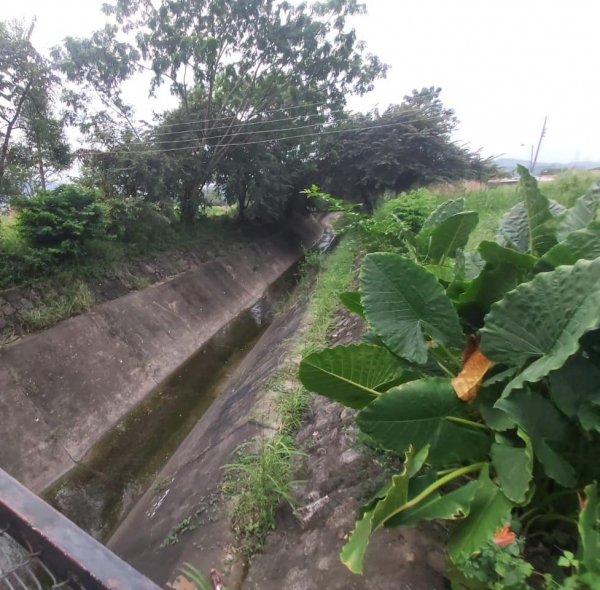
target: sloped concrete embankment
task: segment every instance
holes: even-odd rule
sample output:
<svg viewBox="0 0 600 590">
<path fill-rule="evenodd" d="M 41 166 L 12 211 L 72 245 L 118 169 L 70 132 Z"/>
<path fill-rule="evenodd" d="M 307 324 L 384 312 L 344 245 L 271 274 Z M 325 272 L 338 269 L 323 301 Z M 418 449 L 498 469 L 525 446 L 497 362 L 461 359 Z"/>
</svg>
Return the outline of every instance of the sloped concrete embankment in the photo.
<svg viewBox="0 0 600 590">
<path fill-rule="evenodd" d="M 219 330 L 258 300 L 267 288 L 301 258 L 304 247 L 310 247 L 320 239 L 323 229 L 314 219 L 299 220 L 287 231 L 260 241 L 244 251 L 202 264 L 175 278 L 107 303 L 85 314 L 66 321 L 44 332 L 32 335 L 0 349 L 0 466 L 35 492 L 40 492 L 73 467 L 105 433 Z"/>
</svg>

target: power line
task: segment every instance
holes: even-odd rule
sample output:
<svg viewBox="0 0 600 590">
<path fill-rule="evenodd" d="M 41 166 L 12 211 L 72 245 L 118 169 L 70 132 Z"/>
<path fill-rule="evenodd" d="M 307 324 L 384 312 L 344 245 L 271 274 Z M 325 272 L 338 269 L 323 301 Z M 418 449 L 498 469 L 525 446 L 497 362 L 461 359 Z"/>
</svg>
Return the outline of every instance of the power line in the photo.
<svg viewBox="0 0 600 590">
<path fill-rule="evenodd" d="M 278 132 L 293 131 L 301 129 L 307 129 L 324 125 L 333 125 L 337 122 L 319 122 L 306 125 L 284 128 L 266 129 L 254 131 L 241 131 L 235 135 L 235 137 Z M 228 133 L 222 135 L 210 136 L 203 138 L 195 138 L 176 140 L 150 141 L 153 145 L 162 144 L 167 144 L 188 143 L 201 139 L 205 139 L 211 141 L 226 138 L 232 135 Z M 294 120 L 297 118 L 283 118 L 278 120 L 269 122 L 260 122 L 263 124 L 282 122 L 288 120 Z M 423 120 L 423 118 L 397 123 L 398 125 L 403 124 L 409 124 Z M 423 112 L 419 109 L 405 109 L 402 113 Z M 438 117 L 426 116 L 426 120 L 442 120 L 444 117 Z M 109 152 L 97 150 L 88 152 L 89 153 L 119 153 L 121 152 Z M 202 132 L 204 129 L 199 128 L 183 132 L 186 133 L 192 133 L 196 131 Z M 201 146 L 187 146 L 191 149 Z M 354 129 L 362 129 L 365 127 L 355 127 Z M 129 149 L 121 153 L 129 153 Z M 243 144 L 226 144 L 229 145 L 241 145 Z M 249 143 L 245 141 L 243 145 L 247 145 Z M 167 147 L 163 151 L 170 151 Z M 171 148 L 171 150 L 183 148 Z M 161 150 L 152 150 L 155 151 L 162 151 L 162 147 Z M 222 128 L 229 128 L 227 126 Z"/>
<path fill-rule="evenodd" d="M 381 125 L 355 127 L 353 128 L 346 128 L 329 131 L 323 131 L 315 133 L 306 133 L 302 134 L 256 141 L 237 143 L 228 143 L 218 147 L 235 147 L 268 143 L 286 140 L 348 132 L 349 131 L 365 131 L 365 130 L 404 126 L 424 120 L 422 119 L 415 119 L 413 120 Z M 197 149 L 202 146 L 185 146 L 187 147 L 172 148 L 153 150 L 145 150 L 136 152 L 126 151 L 88 151 L 81 156 L 98 155 L 104 155 L 108 156 L 117 155 L 128 155 L 157 154 L 178 151 L 183 151 L 193 149 Z"/>
<path fill-rule="evenodd" d="M 268 115 L 279 112 L 294 110 L 316 106 L 323 106 L 329 104 L 328 102 L 322 102 L 318 103 L 309 103 L 295 106 L 285 107 L 257 113 L 261 115 L 261 116 Z M 218 121 L 233 119 L 232 115 L 227 117 L 201 119 L 191 120 L 186 122 L 167 124 L 157 124 L 163 127 L 171 127 L 189 124 L 217 122 Z M 125 129 L 130 129 L 127 127 L 122 127 Z"/>
</svg>

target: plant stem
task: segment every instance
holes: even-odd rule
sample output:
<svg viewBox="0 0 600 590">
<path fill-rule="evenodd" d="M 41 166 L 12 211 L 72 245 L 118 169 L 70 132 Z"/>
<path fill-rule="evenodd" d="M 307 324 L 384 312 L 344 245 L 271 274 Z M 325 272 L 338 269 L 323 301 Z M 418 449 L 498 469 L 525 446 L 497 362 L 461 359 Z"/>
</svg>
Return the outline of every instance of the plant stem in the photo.
<svg viewBox="0 0 600 590">
<path fill-rule="evenodd" d="M 462 424 L 468 427 L 476 428 L 488 431 L 492 430 L 488 426 L 479 423 L 464 419 L 453 416 L 447 416 L 446 419 L 457 423 Z"/>
<path fill-rule="evenodd" d="M 392 516 L 398 513 L 414 506 L 420 502 L 432 493 L 447 483 L 457 478 L 472 472 L 481 470 L 487 463 L 485 462 L 480 462 L 468 466 L 457 469 L 436 481 L 411 500 L 402 506 L 390 516 Z"/>
</svg>

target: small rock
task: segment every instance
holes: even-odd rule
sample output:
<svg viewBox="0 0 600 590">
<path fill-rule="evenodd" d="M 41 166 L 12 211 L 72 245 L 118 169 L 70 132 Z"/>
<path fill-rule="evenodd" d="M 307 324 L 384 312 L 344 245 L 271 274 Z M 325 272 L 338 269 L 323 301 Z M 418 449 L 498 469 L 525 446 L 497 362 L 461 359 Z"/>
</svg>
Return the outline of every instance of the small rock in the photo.
<svg viewBox="0 0 600 590">
<path fill-rule="evenodd" d="M 16 313 L 16 309 L 9 304 L 7 304 L 1 310 L 3 315 L 9 317 L 15 314 Z"/>
<path fill-rule="evenodd" d="M 341 463 L 346 464 L 350 464 L 355 462 L 361 459 L 363 455 L 355 449 L 350 448 L 341 454 L 340 459 Z"/>
<path fill-rule="evenodd" d="M 301 519 L 304 524 L 307 524 L 313 519 L 320 514 L 330 501 L 330 499 L 328 495 L 318 499 L 307 506 L 298 510 Z"/>
<path fill-rule="evenodd" d="M 0 317 L 0 330 L 4 328 L 7 324 L 6 318 L 5 320 L 1 315 Z"/>
<path fill-rule="evenodd" d="M 146 265 L 144 265 L 144 270 L 149 274 L 154 274 L 157 272 L 155 268 L 152 265 L 148 264 Z"/>
<path fill-rule="evenodd" d="M 24 309 L 28 310 L 34 307 L 32 302 L 25 298 L 24 297 L 21 301 L 21 308 Z"/>
</svg>

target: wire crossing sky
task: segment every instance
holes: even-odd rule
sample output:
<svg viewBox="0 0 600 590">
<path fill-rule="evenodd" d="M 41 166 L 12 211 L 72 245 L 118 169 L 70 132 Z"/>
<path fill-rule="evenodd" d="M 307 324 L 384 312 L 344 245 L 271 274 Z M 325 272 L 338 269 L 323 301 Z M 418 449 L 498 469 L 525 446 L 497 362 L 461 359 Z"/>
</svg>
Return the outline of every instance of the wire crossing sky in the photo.
<svg viewBox="0 0 600 590">
<path fill-rule="evenodd" d="M 545 114 L 548 118 L 548 128 L 539 158 L 543 162 L 600 161 L 600 78 L 597 73 L 600 56 L 600 45 L 597 41 L 597 24 L 600 20 L 600 2 L 596 0 L 503 0 L 421 0 L 415 3 L 404 0 L 366 0 L 368 15 L 352 19 L 359 37 L 367 43 L 367 48 L 391 66 L 387 79 L 378 81 L 374 91 L 362 97 L 350 97 L 349 108 L 365 112 L 376 106 L 381 110 L 393 103 L 398 103 L 414 88 L 441 85 L 444 104 L 455 110 L 461 123 L 456 139 L 468 142 L 472 149 L 483 148 L 483 155 L 501 155 L 529 160 L 531 145 L 538 141 Z M 32 41 L 44 53 L 66 36 L 85 36 L 103 25 L 106 17 L 99 11 L 104 0 L 22 0 L 15 2 L 2 1 L 2 19 L 38 17 Z M 153 112 L 174 106 L 174 100 L 164 86 L 156 99 L 147 100 L 148 77 L 142 75 L 126 84 L 125 98 L 135 106 L 138 118 L 150 120 Z"/>
</svg>

